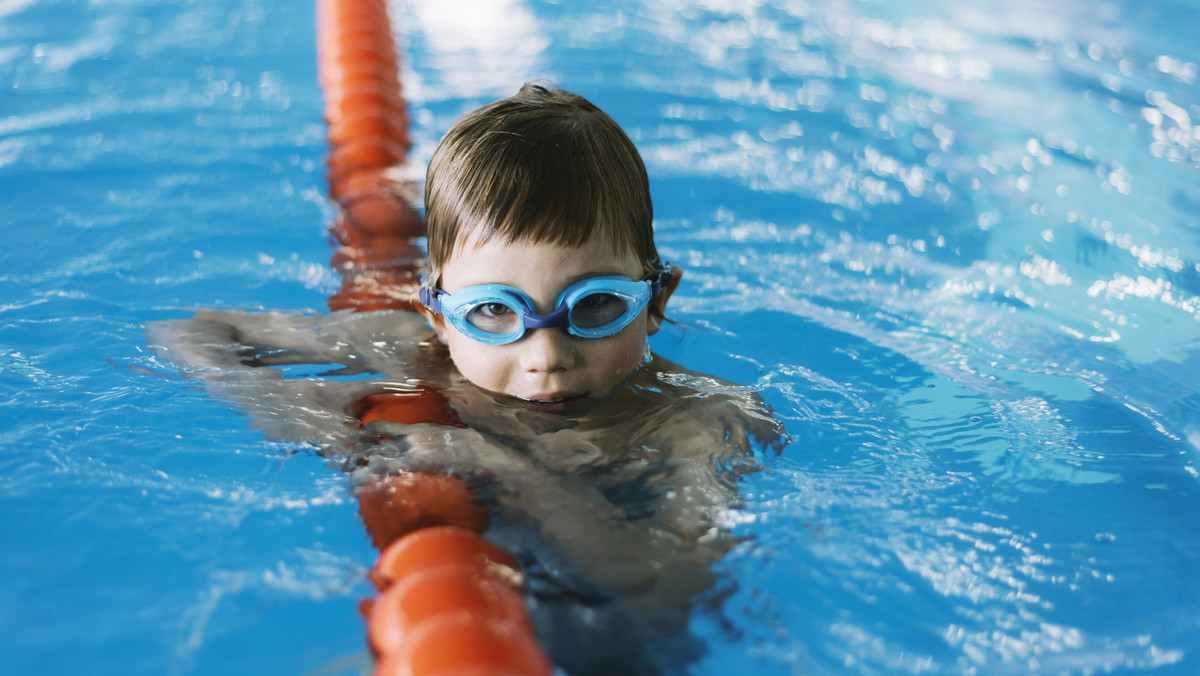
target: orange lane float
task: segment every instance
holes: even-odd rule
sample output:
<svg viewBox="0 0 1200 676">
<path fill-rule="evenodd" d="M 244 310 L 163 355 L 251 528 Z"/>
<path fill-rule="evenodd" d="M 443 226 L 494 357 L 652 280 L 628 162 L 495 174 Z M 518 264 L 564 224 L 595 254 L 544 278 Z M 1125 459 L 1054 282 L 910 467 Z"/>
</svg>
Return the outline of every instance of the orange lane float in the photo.
<svg viewBox="0 0 1200 676">
<path fill-rule="evenodd" d="M 440 676 L 462 676 L 466 674 L 478 674 L 491 676 L 549 676 L 551 671 L 538 647 L 526 634 L 513 630 L 512 626 L 494 622 L 483 622 L 468 614 L 450 614 L 441 616 L 415 628 L 402 650 L 385 655 L 380 661 L 376 676 L 417 676 L 423 674 L 436 674 Z"/>
<path fill-rule="evenodd" d="M 522 578 L 516 559 L 479 535 L 488 527 L 488 511 L 462 481 L 450 475 L 411 473 L 377 479 L 357 491 L 360 515 L 381 555 L 370 575 L 381 596 L 363 603 L 369 645 L 376 656 L 376 676 L 550 676 L 552 667 L 534 638 L 532 624 L 521 592 Z M 424 235 L 424 223 L 412 203 L 418 192 L 402 170 L 410 148 L 408 111 L 401 92 L 397 54 L 386 0 L 317 0 L 319 79 L 324 93 L 330 150 L 327 161 L 330 196 L 339 207 L 330 231 L 338 245 L 330 264 L 342 277 L 341 288 L 327 300 L 331 310 L 411 310 L 424 256 L 414 240 Z M 418 390 L 370 394 L 359 403 L 358 416 L 363 425 L 378 420 L 400 423 L 429 423 L 461 427 L 462 423 L 439 391 L 423 387 Z"/>
<path fill-rule="evenodd" d="M 392 422 L 411 424 L 425 422 L 458 427 L 464 427 L 457 415 L 440 392 L 430 387 L 420 387 L 412 390 L 380 392 L 366 396 L 360 401 L 358 418 L 365 425 L 377 419 Z"/>
<path fill-rule="evenodd" d="M 377 658 L 375 676 L 448 676 L 474 674 L 525 676 L 550 676 L 552 667 L 534 638 L 533 627 L 521 591 L 523 577 L 517 559 L 480 535 L 488 527 L 489 512 L 462 481 L 450 475 L 411 473 L 380 478 L 358 490 L 359 512 L 381 554 L 368 575 L 382 595 L 363 604 L 369 645 Z M 384 392 L 364 397 L 361 416 L 364 421 L 381 420 L 400 422 L 420 419 L 460 425 L 441 393 L 429 388 L 412 392 Z"/>
<path fill-rule="evenodd" d="M 330 195 L 339 205 L 339 213 L 330 230 L 339 245 L 330 264 L 342 275 L 342 288 L 328 299 L 330 309 L 365 311 L 389 309 L 411 309 L 411 299 L 418 282 L 423 256 L 412 240 L 424 235 L 423 221 L 410 201 L 417 196 L 413 185 L 397 169 L 405 164 L 410 146 L 407 108 L 401 93 L 397 55 L 386 0 L 317 0 L 319 81 L 323 89 L 330 150 L 327 160 Z"/>
<path fill-rule="evenodd" d="M 474 531 L 456 526 L 435 526 L 412 532 L 386 548 L 377 561 L 373 578 L 377 585 L 388 586 L 404 577 L 436 566 L 445 561 L 451 561 L 457 566 L 469 568 L 496 578 L 519 582 L 520 567 L 513 556 L 481 537 Z"/>
<path fill-rule="evenodd" d="M 498 624 L 512 623 L 524 630 L 530 629 L 530 621 L 522 597 L 509 583 L 488 575 L 479 567 L 468 565 L 446 565 L 442 564 L 417 572 L 386 588 L 370 609 L 369 639 L 372 649 L 381 654 L 388 654 L 402 649 L 404 641 L 414 628 L 444 613 L 457 614 L 467 613 L 494 619 Z"/>
<path fill-rule="evenodd" d="M 436 526 L 454 526 L 481 533 L 487 527 L 489 519 L 488 510 L 477 503 L 474 493 L 456 477 L 440 474 L 408 473 L 372 481 L 358 491 L 359 512 L 375 546 L 382 551 L 391 543 L 416 530 Z"/>
<path fill-rule="evenodd" d="M 550 676 L 552 668 L 533 637 L 532 624 L 520 592 L 521 574 L 516 559 L 471 530 L 454 526 L 436 526 L 413 531 L 385 549 L 370 576 L 383 591 L 367 608 L 369 642 L 378 659 L 375 676 L 427 676 L 466 673 Z"/>
</svg>

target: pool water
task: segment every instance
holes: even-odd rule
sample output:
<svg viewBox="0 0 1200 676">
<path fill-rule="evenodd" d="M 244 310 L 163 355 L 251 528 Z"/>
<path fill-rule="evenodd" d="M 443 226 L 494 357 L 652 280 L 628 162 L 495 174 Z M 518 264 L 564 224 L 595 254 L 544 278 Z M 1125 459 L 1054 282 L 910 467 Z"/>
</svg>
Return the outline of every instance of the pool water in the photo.
<svg viewBox="0 0 1200 676">
<path fill-rule="evenodd" d="M 1196 0 L 1086 2 L 674 1 L 446 3 L 394 3 L 418 163 L 461 113 L 542 76 L 593 99 L 631 133 L 650 171 L 660 249 L 687 272 L 654 350 L 687 366 L 759 388 L 792 438 L 766 470 L 741 479 L 745 507 L 726 516 L 741 544 L 718 563 L 719 591 L 696 607 L 690 628 L 707 646 L 687 674 L 1197 673 L 1200 665 L 1200 145 Z M 142 327 L 204 308 L 322 311 L 339 282 L 329 267 L 322 102 L 316 85 L 314 7 L 298 0 L 0 1 L 0 514 L 0 673 L 343 674 L 369 668 L 357 602 L 372 593 L 362 573 L 374 558 L 344 476 L 308 448 L 274 442 L 147 349 Z"/>
</svg>

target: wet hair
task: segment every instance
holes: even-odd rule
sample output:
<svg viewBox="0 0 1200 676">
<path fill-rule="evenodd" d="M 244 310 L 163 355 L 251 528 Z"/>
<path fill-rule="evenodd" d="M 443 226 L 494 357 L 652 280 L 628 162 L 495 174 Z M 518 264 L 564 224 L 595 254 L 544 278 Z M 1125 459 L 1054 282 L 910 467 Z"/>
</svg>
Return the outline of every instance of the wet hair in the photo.
<svg viewBox="0 0 1200 676">
<path fill-rule="evenodd" d="M 525 84 L 517 94 L 479 108 L 460 119 L 438 144 L 428 168 L 425 195 L 430 280 L 437 282 L 444 264 L 468 242 L 483 243 L 498 237 L 509 243 L 546 243 L 578 247 L 594 241 L 617 252 L 633 252 L 648 273 L 660 263 L 652 232 L 652 205 L 645 166 L 632 141 L 608 115 L 582 97 L 549 84 Z"/>
</svg>

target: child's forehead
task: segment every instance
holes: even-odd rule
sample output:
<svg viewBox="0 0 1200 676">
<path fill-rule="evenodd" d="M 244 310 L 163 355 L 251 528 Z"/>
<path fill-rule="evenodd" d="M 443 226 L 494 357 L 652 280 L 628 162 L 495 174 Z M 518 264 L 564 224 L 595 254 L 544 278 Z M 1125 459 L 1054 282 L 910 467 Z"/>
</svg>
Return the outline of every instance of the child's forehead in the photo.
<svg viewBox="0 0 1200 676">
<path fill-rule="evenodd" d="M 514 239 L 495 234 L 484 237 L 474 232 L 459 238 L 451 250 L 448 262 L 463 258 L 497 257 L 518 260 L 529 255 L 558 255 L 567 257 L 588 256 L 599 258 L 617 258 L 636 257 L 635 252 L 628 248 L 619 246 L 605 238 L 596 234 L 579 244 L 527 239 Z"/>
<path fill-rule="evenodd" d="M 497 237 L 487 240 L 469 242 L 454 253 L 441 269 L 442 281 L 448 288 L 481 284 L 509 284 L 523 288 L 545 284 L 552 286 L 583 278 L 601 275 L 637 276 L 643 266 L 631 251 L 616 250 L 605 242 L 586 242 L 581 245 L 561 244 L 545 242 L 506 241 Z"/>
</svg>

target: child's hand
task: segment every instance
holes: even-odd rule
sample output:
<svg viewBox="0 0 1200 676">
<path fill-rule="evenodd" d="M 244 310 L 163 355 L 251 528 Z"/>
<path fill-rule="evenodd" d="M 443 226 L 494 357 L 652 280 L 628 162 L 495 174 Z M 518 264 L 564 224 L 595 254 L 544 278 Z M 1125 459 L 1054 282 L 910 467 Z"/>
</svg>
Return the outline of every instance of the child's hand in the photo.
<svg viewBox="0 0 1200 676">
<path fill-rule="evenodd" d="M 531 469 L 528 462 L 524 461 L 511 450 L 492 441 L 473 429 L 427 423 L 405 424 L 378 420 L 370 423 L 360 431 L 357 453 L 364 455 L 376 473 L 383 469 L 389 473 L 408 471 L 460 474 L 482 473 L 500 476 Z"/>
</svg>

